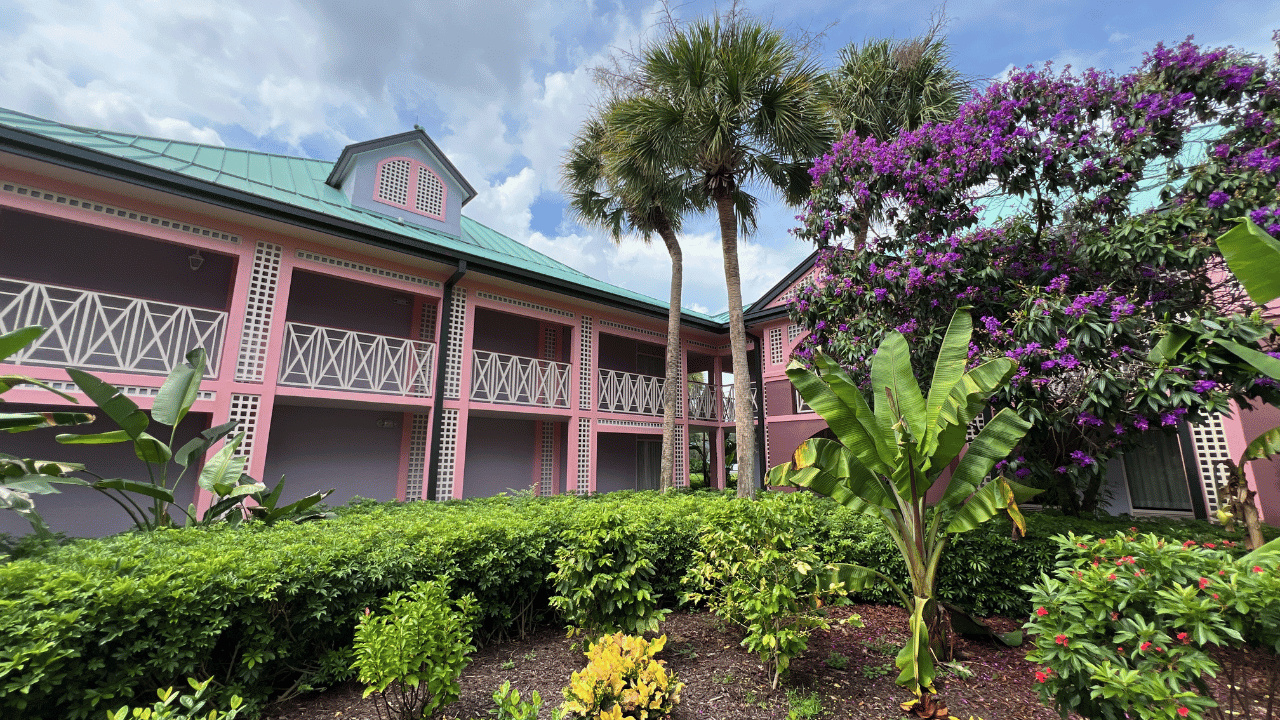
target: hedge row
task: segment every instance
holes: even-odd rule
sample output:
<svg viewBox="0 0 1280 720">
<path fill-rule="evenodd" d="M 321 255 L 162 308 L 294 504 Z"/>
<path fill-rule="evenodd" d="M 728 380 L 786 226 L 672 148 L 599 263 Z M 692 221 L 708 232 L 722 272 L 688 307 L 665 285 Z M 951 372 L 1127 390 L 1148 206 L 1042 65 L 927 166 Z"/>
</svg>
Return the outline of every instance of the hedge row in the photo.
<svg viewBox="0 0 1280 720">
<path fill-rule="evenodd" d="M 449 503 L 363 504 L 342 509 L 337 519 L 313 523 L 169 530 L 72 543 L 40 556 L 0 565 L 0 717 L 87 718 L 182 681 L 185 676 L 213 677 L 224 695 L 240 694 L 252 708 L 279 697 L 348 677 L 353 629 L 360 614 L 390 592 L 407 588 L 415 581 L 446 575 L 457 593 L 474 593 L 481 612 L 479 642 L 496 642 L 551 620 L 547 602 L 556 549 L 575 540 L 575 529 L 610 516 L 640 530 L 642 551 L 657 567 L 655 587 L 667 605 L 675 604 L 701 528 L 742 502 L 723 494 L 618 493 L 591 498 L 500 498 Z M 956 540 L 940 573 L 940 596 L 980 614 L 1026 614 L 1027 600 L 1018 588 L 1052 569 L 1056 547 L 1047 537 L 1066 530 L 1111 535 L 1118 525 L 1032 516 L 1027 539 L 1012 541 L 1007 523 L 995 522 Z M 905 580 L 905 571 L 895 549 L 874 523 L 820 498 L 810 497 L 820 519 L 807 538 L 829 559 L 878 566 Z M 1202 523 L 1167 523 L 1143 525 L 1143 529 L 1181 540 L 1223 537 L 1221 529 Z M 889 593 L 874 589 L 860 600 L 890 602 Z"/>
</svg>

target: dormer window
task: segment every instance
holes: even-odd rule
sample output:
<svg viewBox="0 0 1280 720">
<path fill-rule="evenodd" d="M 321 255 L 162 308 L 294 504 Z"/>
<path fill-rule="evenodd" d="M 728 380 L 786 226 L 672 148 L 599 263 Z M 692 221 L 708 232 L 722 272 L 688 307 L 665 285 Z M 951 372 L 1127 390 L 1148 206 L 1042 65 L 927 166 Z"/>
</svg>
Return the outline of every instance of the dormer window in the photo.
<svg viewBox="0 0 1280 720">
<path fill-rule="evenodd" d="M 376 201 L 444 222 L 447 193 L 447 187 L 435 171 L 419 161 L 404 157 L 386 158 L 378 164 L 376 189 L 374 195 Z"/>
</svg>

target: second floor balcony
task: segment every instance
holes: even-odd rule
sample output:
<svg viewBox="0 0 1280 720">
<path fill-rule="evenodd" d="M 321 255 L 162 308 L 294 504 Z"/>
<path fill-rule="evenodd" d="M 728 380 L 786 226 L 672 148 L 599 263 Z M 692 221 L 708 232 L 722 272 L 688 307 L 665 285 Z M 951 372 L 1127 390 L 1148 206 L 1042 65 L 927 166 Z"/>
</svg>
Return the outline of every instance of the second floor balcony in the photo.
<svg viewBox="0 0 1280 720">
<path fill-rule="evenodd" d="M 280 385 L 318 390 L 329 390 L 425 397 L 431 395 L 435 353 L 434 343 L 287 321 L 278 381 Z"/>
<path fill-rule="evenodd" d="M 0 277 L 0 333 L 7 333 L 22 327 L 38 325 L 46 328 L 47 332 L 30 345 L 9 358 L 10 363 L 144 374 L 165 375 L 193 349 L 203 347 L 207 354 L 206 378 L 217 377 L 227 322 L 227 312 L 50 284 Z"/>
<path fill-rule="evenodd" d="M 570 397 L 570 364 L 555 361 L 481 350 L 473 350 L 471 392 L 470 397 L 471 401 L 552 408 L 568 408 Z"/>
</svg>

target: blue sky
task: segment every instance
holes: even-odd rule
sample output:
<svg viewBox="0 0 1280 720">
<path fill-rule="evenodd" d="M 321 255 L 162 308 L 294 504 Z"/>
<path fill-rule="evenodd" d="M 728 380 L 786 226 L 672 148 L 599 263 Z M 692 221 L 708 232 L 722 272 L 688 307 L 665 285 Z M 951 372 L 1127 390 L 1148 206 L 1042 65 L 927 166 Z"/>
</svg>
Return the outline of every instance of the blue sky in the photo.
<svg viewBox="0 0 1280 720">
<path fill-rule="evenodd" d="M 597 96 L 590 71 L 618 48 L 632 46 L 654 32 L 659 5 L 641 2 L 559 2 L 554 0 L 265 2 L 153 0 L 0 0 L 0 106 L 80 125 L 334 160 L 345 144 L 388 135 L 421 123 L 480 192 L 464 212 L 533 247 L 605 280 L 658 297 L 665 297 L 669 265 L 662 245 L 612 241 L 566 217 L 558 189 L 558 163 L 565 147 Z M 1280 0 L 1113 2 L 1069 0 L 950 0 L 948 34 L 958 69 L 975 78 L 995 78 L 1015 66 L 1044 63 L 1126 70 L 1158 41 L 1176 42 L 1191 34 L 1200 42 L 1271 54 L 1270 35 L 1280 24 Z M 847 43 L 882 36 L 910 37 L 924 29 L 937 3 L 909 0 L 783 2 L 746 2 L 749 11 L 787 29 L 816 31 L 827 27 L 822 56 L 828 61 Z M 760 231 L 741 247 L 745 298 L 758 297 L 812 249 L 787 234 L 796 212 L 771 199 L 761 217 Z M 708 217 L 688 224 L 684 243 L 686 305 L 717 313 L 726 307 L 716 226 Z M 683 19 L 711 13 L 715 3 L 692 1 L 675 8 Z"/>
</svg>

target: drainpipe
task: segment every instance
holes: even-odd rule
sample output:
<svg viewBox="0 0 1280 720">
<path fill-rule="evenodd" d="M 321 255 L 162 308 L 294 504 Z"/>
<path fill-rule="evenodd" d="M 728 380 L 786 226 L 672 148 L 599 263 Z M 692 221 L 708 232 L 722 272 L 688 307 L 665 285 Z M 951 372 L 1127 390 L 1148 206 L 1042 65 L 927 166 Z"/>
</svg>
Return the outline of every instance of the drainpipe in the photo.
<svg viewBox="0 0 1280 720">
<path fill-rule="evenodd" d="M 452 290 L 467 272 L 466 260 L 458 260 L 457 269 L 443 285 L 443 305 L 440 324 L 437 330 L 437 354 L 433 395 L 432 430 L 430 448 L 430 460 L 425 493 L 426 499 L 434 500 L 436 498 L 440 448 L 442 433 L 443 400 L 445 376 L 445 357 L 447 353 L 448 330 L 451 325 L 453 310 Z"/>
<path fill-rule="evenodd" d="M 760 336 L 747 333 L 746 337 L 752 341 L 755 350 L 748 353 L 748 370 L 751 381 L 758 387 L 759 395 L 759 400 L 756 405 L 758 428 L 756 435 L 756 448 L 758 461 L 756 465 L 756 477 L 752 479 L 756 489 L 763 487 L 763 478 L 766 471 L 764 465 L 768 460 L 765 454 L 765 441 L 766 423 L 764 398 L 766 389 L 762 378 L 761 359 L 762 345 Z"/>
</svg>

